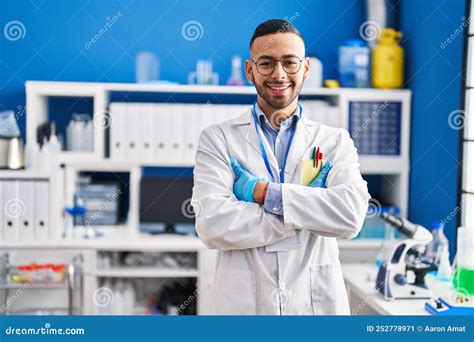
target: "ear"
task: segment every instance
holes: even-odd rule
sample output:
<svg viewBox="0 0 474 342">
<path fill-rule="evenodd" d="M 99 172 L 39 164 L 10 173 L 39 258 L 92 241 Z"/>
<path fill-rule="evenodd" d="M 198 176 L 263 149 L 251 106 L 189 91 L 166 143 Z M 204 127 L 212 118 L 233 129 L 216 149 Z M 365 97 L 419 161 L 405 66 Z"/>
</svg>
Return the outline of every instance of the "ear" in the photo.
<svg viewBox="0 0 474 342">
<path fill-rule="evenodd" d="M 254 83 L 254 80 L 252 67 L 252 63 L 250 60 L 246 60 L 245 63 L 245 72 L 247 80 L 252 84 Z"/>
<path fill-rule="evenodd" d="M 303 62 L 304 64 L 304 74 L 303 79 L 306 80 L 310 75 L 311 71 L 311 67 L 310 58 L 308 57 L 307 56 Z"/>
</svg>

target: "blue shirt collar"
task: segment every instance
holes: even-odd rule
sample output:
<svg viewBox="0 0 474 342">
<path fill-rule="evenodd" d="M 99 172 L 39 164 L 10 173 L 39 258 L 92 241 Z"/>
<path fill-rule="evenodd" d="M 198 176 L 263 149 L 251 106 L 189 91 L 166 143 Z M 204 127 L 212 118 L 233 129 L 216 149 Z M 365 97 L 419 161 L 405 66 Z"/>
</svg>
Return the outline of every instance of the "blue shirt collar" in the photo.
<svg viewBox="0 0 474 342">
<path fill-rule="evenodd" d="M 259 122 L 262 128 L 264 124 L 271 128 L 272 130 L 276 131 L 270 123 L 264 113 L 259 106 L 257 102 L 256 105 L 256 113 L 259 120 Z M 281 124 L 284 125 L 288 120 L 290 124 L 296 124 L 297 120 L 301 118 L 301 113 L 300 106 L 298 105 L 295 111 L 292 116 L 291 116 Z"/>
</svg>

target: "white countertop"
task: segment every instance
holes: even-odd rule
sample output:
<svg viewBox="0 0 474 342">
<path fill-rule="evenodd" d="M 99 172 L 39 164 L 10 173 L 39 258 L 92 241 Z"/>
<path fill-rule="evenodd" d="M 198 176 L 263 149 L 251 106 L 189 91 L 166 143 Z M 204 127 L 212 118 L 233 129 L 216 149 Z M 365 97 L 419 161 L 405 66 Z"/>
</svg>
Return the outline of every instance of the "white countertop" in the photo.
<svg viewBox="0 0 474 342">
<path fill-rule="evenodd" d="M 355 293 L 358 297 L 362 299 L 361 306 L 366 305 L 382 315 L 430 315 L 424 308 L 427 299 L 399 299 L 391 301 L 384 300 L 381 294 L 377 293 L 375 289 L 375 279 L 377 272 L 376 266 L 372 264 L 343 264 L 342 267 L 345 280 L 350 287 L 349 291 Z M 428 274 L 426 278 L 426 282 L 428 286 L 434 294 L 434 298 L 448 295 L 451 288 L 451 282 L 440 281 L 435 279 L 433 275 Z M 357 308 L 351 308 L 352 312 L 357 311 Z"/>
</svg>

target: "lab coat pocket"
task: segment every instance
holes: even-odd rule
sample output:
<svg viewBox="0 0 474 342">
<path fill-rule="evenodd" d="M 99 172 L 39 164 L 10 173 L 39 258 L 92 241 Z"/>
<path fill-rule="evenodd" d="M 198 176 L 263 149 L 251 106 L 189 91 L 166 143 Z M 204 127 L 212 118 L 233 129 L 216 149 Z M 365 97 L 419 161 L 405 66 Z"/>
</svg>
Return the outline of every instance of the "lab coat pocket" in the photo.
<svg viewBox="0 0 474 342">
<path fill-rule="evenodd" d="M 255 272 L 251 271 L 229 269 L 220 267 L 218 268 L 215 280 L 213 300 L 213 313 L 219 315 L 256 315 L 256 287 Z"/>
<path fill-rule="evenodd" d="M 346 289 L 345 291 L 344 281 L 341 268 L 339 263 L 332 263 L 328 264 L 313 265 L 310 269 L 311 293 L 311 300 L 314 314 L 319 315 L 332 315 L 349 314 L 349 308 Z"/>
</svg>

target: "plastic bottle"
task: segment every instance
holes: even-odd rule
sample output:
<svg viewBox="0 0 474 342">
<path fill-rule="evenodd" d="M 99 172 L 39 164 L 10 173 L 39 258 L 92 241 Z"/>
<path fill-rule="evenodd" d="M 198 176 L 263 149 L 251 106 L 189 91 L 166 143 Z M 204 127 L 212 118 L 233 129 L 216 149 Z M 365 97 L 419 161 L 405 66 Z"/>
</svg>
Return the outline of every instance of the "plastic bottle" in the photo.
<svg viewBox="0 0 474 342">
<path fill-rule="evenodd" d="M 303 87 L 322 87 L 323 79 L 323 65 L 321 61 L 315 56 L 310 56 L 309 59 L 310 59 L 311 71 L 309 76 L 304 83 Z"/>
<path fill-rule="evenodd" d="M 25 150 L 25 159 L 26 169 L 30 169 L 34 170 L 39 168 L 38 160 L 40 151 L 38 144 L 35 141 L 30 143 L 26 143 Z"/>
<path fill-rule="evenodd" d="M 136 303 L 135 298 L 135 292 L 132 284 L 130 281 L 126 281 L 124 287 L 123 292 L 124 306 L 125 310 L 124 314 L 131 315 L 133 316 Z"/>
<path fill-rule="evenodd" d="M 399 88 L 403 85 L 404 77 L 404 52 L 399 43 L 402 33 L 390 28 L 382 30 L 380 38 L 377 45 L 372 50 L 372 83 L 375 88 Z"/>
<path fill-rule="evenodd" d="M 231 74 L 228 81 L 227 80 L 227 85 L 235 86 L 239 86 L 244 85 L 241 68 L 242 66 L 242 61 L 240 56 L 233 56 L 232 59 L 232 65 Z"/>
<path fill-rule="evenodd" d="M 451 265 L 449 259 L 449 250 L 447 245 L 443 245 L 441 248 L 439 255 L 440 257 L 438 269 L 437 273 L 437 277 L 439 280 L 446 281 L 450 281 L 451 279 Z"/>
<path fill-rule="evenodd" d="M 365 87 L 369 87 L 370 75 L 370 67 L 369 63 L 370 57 L 370 51 L 363 40 L 355 39 L 345 41 L 345 44 L 339 47 L 339 71 L 340 83 L 342 87 L 355 87 L 360 88 Z"/>
<path fill-rule="evenodd" d="M 425 256 L 429 258 L 436 264 L 438 264 L 440 260 L 441 251 L 445 248 L 449 250 L 449 242 L 444 233 L 444 223 L 437 221 L 433 222 L 431 227 L 431 231 L 433 235 L 433 239 L 428 245 L 426 251 Z"/>
</svg>

